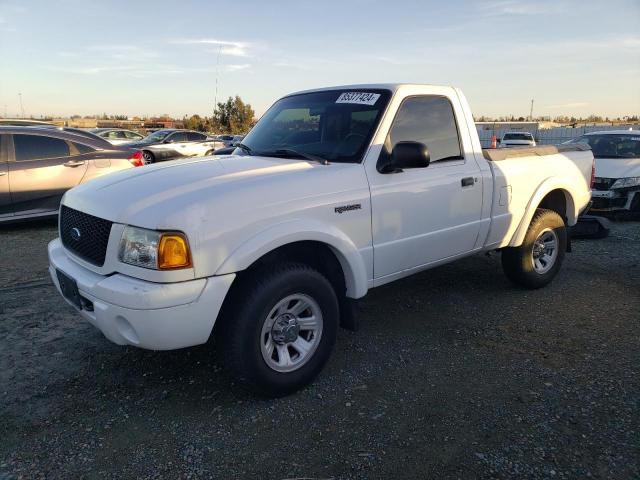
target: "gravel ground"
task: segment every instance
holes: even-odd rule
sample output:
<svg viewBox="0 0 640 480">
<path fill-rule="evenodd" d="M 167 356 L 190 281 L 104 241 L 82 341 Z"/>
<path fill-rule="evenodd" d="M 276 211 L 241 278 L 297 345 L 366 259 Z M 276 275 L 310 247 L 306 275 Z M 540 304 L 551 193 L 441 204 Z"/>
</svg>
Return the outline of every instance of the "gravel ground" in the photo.
<svg viewBox="0 0 640 480">
<path fill-rule="evenodd" d="M 171 352 L 152 352 L 112 345 L 59 298 L 47 276 L 46 243 L 56 235 L 53 223 L 0 228 L 0 251 L 4 255 L 0 272 L 0 478 L 323 478 L 636 478 L 640 477 L 640 222 L 614 223 L 609 239 L 577 241 L 555 283 L 543 290 L 527 291 L 512 287 L 501 273 L 498 256 L 475 256 L 372 291 L 362 303 L 360 332 L 341 331 L 331 362 L 312 386 L 286 399 L 260 400 L 242 391 L 220 372 L 210 346 Z"/>
</svg>

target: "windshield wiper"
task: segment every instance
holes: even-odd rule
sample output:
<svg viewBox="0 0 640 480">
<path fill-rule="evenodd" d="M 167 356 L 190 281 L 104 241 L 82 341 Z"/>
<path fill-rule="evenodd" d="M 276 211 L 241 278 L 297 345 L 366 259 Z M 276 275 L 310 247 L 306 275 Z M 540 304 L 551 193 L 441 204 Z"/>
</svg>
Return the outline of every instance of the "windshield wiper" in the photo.
<svg viewBox="0 0 640 480">
<path fill-rule="evenodd" d="M 234 145 L 237 148 L 239 148 L 249 155 L 252 155 L 252 149 L 248 146 L 242 143 L 238 143 Z"/>
<path fill-rule="evenodd" d="M 297 151 L 293 149 L 286 148 L 284 149 L 279 149 L 272 151 L 260 152 L 260 155 L 264 156 L 283 157 L 296 157 L 308 160 L 317 162 L 324 165 L 328 165 L 329 164 L 328 160 L 318 156 L 311 154 Z"/>
</svg>

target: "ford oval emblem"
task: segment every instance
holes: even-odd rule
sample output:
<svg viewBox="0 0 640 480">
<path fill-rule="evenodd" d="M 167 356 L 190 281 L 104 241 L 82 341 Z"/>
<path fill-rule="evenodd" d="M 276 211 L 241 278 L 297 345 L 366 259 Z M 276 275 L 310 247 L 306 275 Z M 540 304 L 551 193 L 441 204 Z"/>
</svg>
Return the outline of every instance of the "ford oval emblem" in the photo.
<svg viewBox="0 0 640 480">
<path fill-rule="evenodd" d="M 70 234 L 71 238 L 75 241 L 79 241 L 81 237 L 81 233 L 79 229 L 74 227 L 74 228 L 71 229 Z"/>
</svg>

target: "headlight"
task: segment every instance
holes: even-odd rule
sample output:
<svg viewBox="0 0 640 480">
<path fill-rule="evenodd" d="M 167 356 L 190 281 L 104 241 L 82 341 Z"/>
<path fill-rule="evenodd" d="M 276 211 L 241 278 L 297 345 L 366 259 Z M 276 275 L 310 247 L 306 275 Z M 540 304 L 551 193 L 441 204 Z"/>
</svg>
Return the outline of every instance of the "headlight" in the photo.
<svg viewBox="0 0 640 480">
<path fill-rule="evenodd" d="M 128 264 L 150 269 L 163 270 L 190 268 L 192 264 L 189 246 L 185 235 L 179 232 L 163 232 L 127 226 L 124 231 L 121 238 L 118 257 L 121 262 Z"/>
<path fill-rule="evenodd" d="M 615 189 L 629 188 L 631 187 L 640 186 L 640 177 L 628 177 L 626 178 L 621 178 L 615 181 L 610 188 Z"/>
</svg>

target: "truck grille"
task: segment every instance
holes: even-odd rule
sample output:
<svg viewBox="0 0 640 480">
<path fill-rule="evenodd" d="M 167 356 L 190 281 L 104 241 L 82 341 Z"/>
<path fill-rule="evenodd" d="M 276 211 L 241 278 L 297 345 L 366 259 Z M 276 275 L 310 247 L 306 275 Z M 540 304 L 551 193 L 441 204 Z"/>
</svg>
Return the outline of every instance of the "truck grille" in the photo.
<svg viewBox="0 0 640 480">
<path fill-rule="evenodd" d="M 60 233 L 62 244 L 69 250 L 84 260 L 97 266 L 102 266 L 104 263 L 112 222 L 75 210 L 63 205 L 61 208 L 60 227 Z"/>
<path fill-rule="evenodd" d="M 601 191 L 605 191 L 609 190 L 611 186 L 617 179 L 613 178 L 609 178 L 597 177 L 596 176 L 595 181 L 593 188 L 595 190 Z"/>
</svg>

